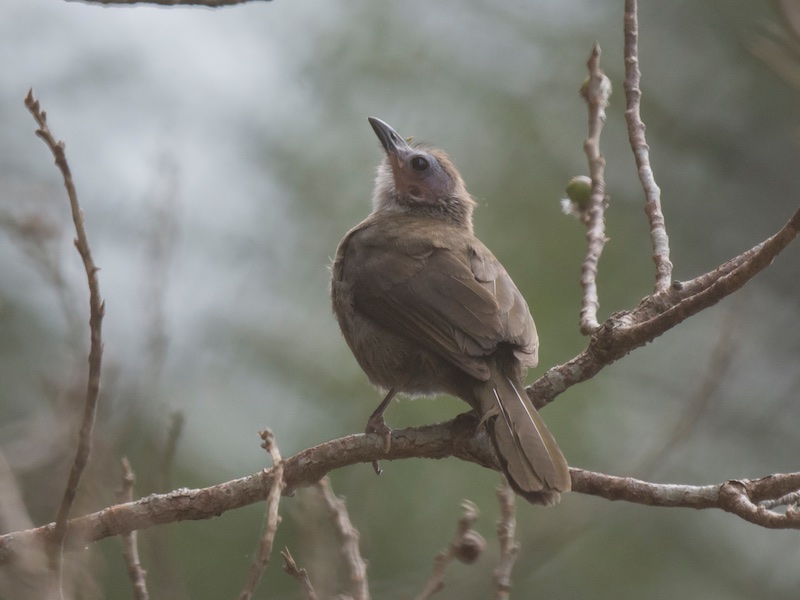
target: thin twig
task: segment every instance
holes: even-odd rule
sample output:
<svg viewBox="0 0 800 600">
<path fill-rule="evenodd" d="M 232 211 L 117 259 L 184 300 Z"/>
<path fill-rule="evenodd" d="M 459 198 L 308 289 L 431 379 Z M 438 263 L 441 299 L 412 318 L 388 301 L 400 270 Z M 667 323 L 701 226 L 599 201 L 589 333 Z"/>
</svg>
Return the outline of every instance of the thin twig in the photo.
<svg viewBox="0 0 800 600">
<path fill-rule="evenodd" d="M 500 555 L 497 566 L 494 571 L 493 579 L 495 588 L 494 600 L 508 600 L 512 587 L 511 574 L 520 550 L 520 545 L 515 539 L 516 517 L 516 496 L 504 477 L 497 489 L 497 496 L 500 507 L 500 515 L 497 525 L 497 534 L 500 547 Z"/>
<path fill-rule="evenodd" d="M 296 579 L 301 585 L 304 591 L 307 600 L 317 600 L 317 595 L 307 573 L 306 569 L 298 567 L 288 548 L 285 548 L 281 553 L 284 559 L 283 570 Z"/>
<path fill-rule="evenodd" d="M 580 330 L 585 335 L 589 335 L 598 329 L 597 313 L 599 306 L 596 278 L 599 260 L 606 241 L 604 215 L 608 202 L 605 191 L 604 171 L 605 167 L 605 159 L 600 150 L 600 138 L 606 116 L 605 112 L 611 92 L 611 83 L 600 67 L 601 51 L 599 45 L 595 44 L 588 60 L 589 76 L 581 88 L 581 93 L 588 106 L 589 133 L 584 142 L 584 150 L 588 159 L 592 187 L 586 221 L 587 253 L 582 267 L 581 280 L 583 291 L 583 299 L 580 317 Z"/>
<path fill-rule="evenodd" d="M 328 476 L 325 476 L 317 483 L 316 487 L 330 516 L 332 517 L 340 544 L 340 548 L 349 576 L 349 592 L 355 600 L 369 600 L 370 596 L 366 570 L 366 564 L 361 555 L 359 547 L 360 534 L 350 520 L 344 500 L 333 493 Z"/>
<path fill-rule="evenodd" d="M 239 600 L 250 600 L 253 595 L 258 584 L 269 561 L 277 528 L 280 522 L 280 517 L 278 512 L 281 494 L 285 486 L 283 475 L 283 462 L 271 430 L 267 429 L 259 433 L 263 441 L 262 447 L 269 452 L 272 458 L 274 475 L 268 498 L 268 504 L 264 530 L 257 555 L 252 563 L 250 573 L 243 589 L 239 596 Z"/>
<path fill-rule="evenodd" d="M 146 571 L 142 568 L 139 557 L 137 538 L 137 530 L 121 534 L 124 557 L 129 577 L 133 585 L 134 596 L 135 600 L 148 600 L 149 596 L 146 584 Z M 118 502 L 131 502 L 133 498 L 133 488 L 136 480 L 135 475 L 127 458 L 123 456 L 122 461 L 123 476 L 122 484 L 117 496 Z"/>
<path fill-rule="evenodd" d="M 625 42 L 624 47 L 626 74 L 624 85 L 627 107 L 625 113 L 630 144 L 634 155 L 640 180 L 645 196 L 645 210 L 650 223 L 650 232 L 653 251 L 653 259 L 656 269 L 656 281 L 654 289 L 656 293 L 666 290 L 670 286 L 672 275 L 672 264 L 670 260 L 669 240 L 661 207 L 661 191 L 655 180 L 653 171 L 650 164 L 649 149 L 645 135 L 645 126 L 641 118 L 640 111 L 641 94 L 640 81 L 641 76 L 638 58 L 638 9 L 636 0 L 625 0 L 624 33 Z"/>
<path fill-rule="evenodd" d="M 434 568 L 422 591 L 414 600 L 427 600 L 435 594 L 442 590 L 445 586 L 444 575 L 447 567 L 454 558 L 466 564 L 471 564 L 477 560 L 485 549 L 486 544 L 485 539 L 472 528 L 480 515 L 476 505 L 468 500 L 463 500 L 462 505 L 462 514 L 458 521 L 456 533 L 447 548 L 439 552 L 434 561 Z"/>
<path fill-rule="evenodd" d="M 67 531 L 67 524 L 81 478 L 87 464 L 92 446 L 92 437 L 99 396 L 103 344 L 101 330 L 105 306 L 100 294 L 97 268 L 93 260 L 84 224 L 83 214 L 79 204 L 75 187 L 65 153 L 65 145 L 63 141 L 57 141 L 50 131 L 46 119 L 46 115 L 30 90 L 25 99 L 25 104 L 39 126 L 36 133 L 47 145 L 54 157 L 57 166 L 61 172 L 69 199 L 76 235 L 75 245 L 82 259 L 88 280 L 90 312 L 89 324 L 90 328 L 90 349 L 88 357 L 89 366 L 85 406 L 81 425 L 76 453 L 64 494 L 56 516 L 52 545 L 48 550 L 52 571 L 59 571 L 61 564 L 61 550 Z"/>
</svg>

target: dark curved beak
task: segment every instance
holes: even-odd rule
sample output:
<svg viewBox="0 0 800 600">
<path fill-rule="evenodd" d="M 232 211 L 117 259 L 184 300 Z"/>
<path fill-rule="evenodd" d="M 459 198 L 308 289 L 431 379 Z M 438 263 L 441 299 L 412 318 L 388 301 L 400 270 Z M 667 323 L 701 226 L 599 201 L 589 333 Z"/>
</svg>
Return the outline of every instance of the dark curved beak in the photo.
<svg viewBox="0 0 800 600">
<path fill-rule="evenodd" d="M 386 152 L 390 156 L 398 156 L 405 152 L 411 150 L 411 148 L 404 138 L 401 137 L 393 128 L 383 121 L 374 117 L 368 117 L 369 122 L 375 132 Z"/>
</svg>

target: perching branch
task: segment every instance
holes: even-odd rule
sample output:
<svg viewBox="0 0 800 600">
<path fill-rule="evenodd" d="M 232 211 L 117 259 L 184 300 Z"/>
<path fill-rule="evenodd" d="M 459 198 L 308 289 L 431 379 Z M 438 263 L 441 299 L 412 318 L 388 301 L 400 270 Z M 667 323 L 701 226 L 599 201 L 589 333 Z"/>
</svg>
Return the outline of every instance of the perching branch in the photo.
<svg viewBox="0 0 800 600">
<path fill-rule="evenodd" d="M 101 332 L 105 306 L 100 294 L 97 268 L 93 260 L 85 228 L 83 215 L 65 153 L 65 145 L 63 141 L 57 141 L 50 131 L 46 119 L 46 112 L 40 109 L 40 105 L 30 90 L 25 99 L 25 104 L 39 127 L 35 134 L 42 139 L 49 148 L 62 175 L 69 200 L 76 233 L 75 245 L 82 259 L 88 280 L 90 312 L 89 324 L 90 330 L 90 349 L 88 359 L 89 366 L 87 388 L 84 412 L 79 435 L 77 450 L 64 494 L 56 516 L 54 535 L 49 541 L 52 545 L 47 549 L 52 571 L 59 571 L 61 550 L 67 531 L 67 524 L 81 478 L 87 464 L 92 445 L 92 436 L 98 404 L 103 346 Z"/>
<path fill-rule="evenodd" d="M 299 488 L 313 485 L 328 472 L 357 463 L 370 463 L 376 459 L 387 460 L 454 457 L 498 470 L 491 444 L 482 431 L 476 434 L 474 419 L 461 417 L 439 424 L 393 431 L 391 449 L 385 453 L 382 436 L 355 434 L 317 445 L 284 460 L 285 496 Z M 800 473 L 777 474 L 754 480 L 734 480 L 703 486 L 652 483 L 571 468 L 573 492 L 653 506 L 724 510 L 762 527 L 781 529 L 800 529 L 800 512 L 772 512 L 760 504 L 800 490 Z M 155 494 L 129 503 L 119 504 L 69 521 L 70 534 L 65 543 L 65 550 L 84 549 L 85 545 L 98 540 L 157 525 L 188 520 L 208 519 L 263 500 L 275 481 L 277 470 L 273 467 L 248 476 L 201 489 L 178 489 L 166 494 Z M 51 542 L 55 534 L 55 524 L 0 535 L 0 565 L 7 564 L 28 547 L 40 547 Z"/>
</svg>

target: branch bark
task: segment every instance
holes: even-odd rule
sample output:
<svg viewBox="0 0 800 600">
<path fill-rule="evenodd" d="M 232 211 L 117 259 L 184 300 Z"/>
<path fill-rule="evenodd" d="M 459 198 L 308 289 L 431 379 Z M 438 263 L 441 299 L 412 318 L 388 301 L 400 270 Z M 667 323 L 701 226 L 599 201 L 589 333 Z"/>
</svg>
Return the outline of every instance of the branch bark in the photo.
<svg viewBox="0 0 800 600">
<path fill-rule="evenodd" d="M 627 106 L 625 114 L 629 137 L 629 142 L 634 155 L 639 177 L 645 196 L 645 210 L 650 223 L 650 232 L 653 251 L 653 259 L 656 269 L 656 280 L 654 292 L 663 292 L 670 286 L 672 275 L 672 264 L 670 260 L 669 241 L 660 202 L 661 191 L 655 180 L 654 174 L 650 164 L 649 149 L 645 135 L 646 128 L 640 116 L 641 93 L 640 84 L 641 76 L 638 57 L 638 9 L 636 0 L 626 0 L 624 22 L 624 56 L 626 75 L 624 86 Z"/>
<path fill-rule="evenodd" d="M 587 63 L 589 74 L 580 91 L 588 107 L 588 136 L 584 142 L 584 149 L 589 165 L 591 181 L 591 193 L 585 220 L 586 228 L 587 252 L 582 266 L 581 281 L 583 292 L 582 306 L 580 316 L 580 331 L 585 335 L 589 335 L 598 329 L 597 312 L 599 308 L 599 299 L 596 282 L 599 260 L 606 242 L 604 214 L 608 203 L 605 191 L 605 159 L 600 151 L 600 139 L 606 116 L 605 112 L 611 93 L 611 82 L 600 67 L 601 51 L 599 45 L 595 44 Z"/>
<path fill-rule="evenodd" d="M 454 457 L 498 470 L 490 442 L 482 431 L 475 434 L 474 419 L 458 417 L 451 421 L 434 425 L 393 431 L 391 450 L 385 454 L 382 436 L 363 434 L 350 435 L 306 449 L 284 461 L 285 496 L 299 488 L 313 485 L 330 471 L 357 463 L 370 463 L 376 459 L 387 460 Z M 800 513 L 793 511 L 781 513 L 767 509 L 759 503 L 781 498 L 800 489 L 800 473 L 776 474 L 754 480 L 733 480 L 706 486 L 659 484 L 571 468 L 573 492 L 652 506 L 724 510 L 762 527 L 781 529 L 800 529 Z M 208 519 L 263 500 L 273 486 L 277 470 L 273 467 L 248 476 L 201 489 L 178 489 L 166 494 L 155 494 L 132 502 L 111 506 L 100 511 L 71 520 L 64 548 L 68 550 L 83 549 L 88 544 L 98 540 L 158 525 L 188 520 Z M 55 527 L 53 523 L 36 528 L 0 535 L 0 565 L 7 564 L 27 548 L 41 548 L 53 540 Z"/>
</svg>

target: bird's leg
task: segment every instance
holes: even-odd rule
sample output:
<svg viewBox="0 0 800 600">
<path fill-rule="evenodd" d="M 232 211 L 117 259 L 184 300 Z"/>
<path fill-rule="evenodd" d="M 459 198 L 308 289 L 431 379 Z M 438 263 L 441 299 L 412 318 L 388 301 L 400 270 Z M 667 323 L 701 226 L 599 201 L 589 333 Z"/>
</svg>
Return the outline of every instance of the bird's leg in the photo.
<svg viewBox="0 0 800 600">
<path fill-rule="evenodd" d="M 365 433 L 376 433 L 384 436 L 384 452 L 388 453 L 391 447 L 391 434 L 392 430 L 385 424 L 384 413 L 393 398 L 396 394 L 396 390 L 393 388 L 388 391 L 386 396 L 383 400 L 370 416 L 367 422 Z M 380 474 L 382 470 L 379 461 L 375 460 L 372 464 L 376 474 Z"/>
</svg>

